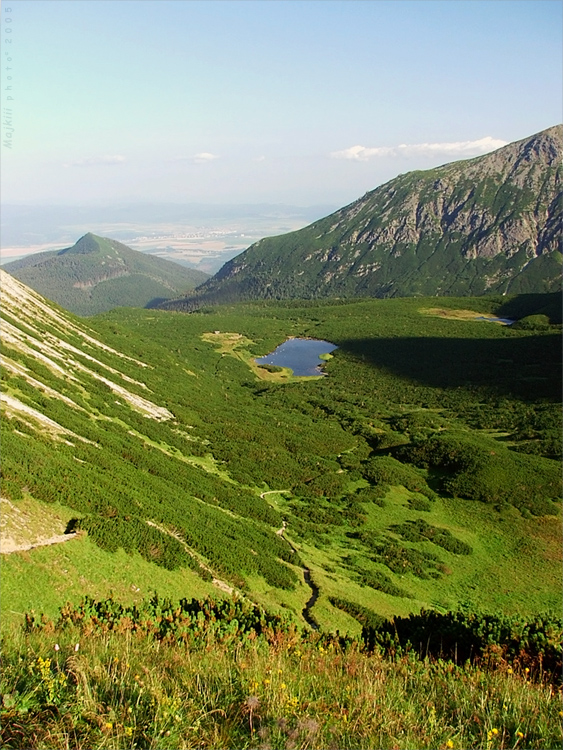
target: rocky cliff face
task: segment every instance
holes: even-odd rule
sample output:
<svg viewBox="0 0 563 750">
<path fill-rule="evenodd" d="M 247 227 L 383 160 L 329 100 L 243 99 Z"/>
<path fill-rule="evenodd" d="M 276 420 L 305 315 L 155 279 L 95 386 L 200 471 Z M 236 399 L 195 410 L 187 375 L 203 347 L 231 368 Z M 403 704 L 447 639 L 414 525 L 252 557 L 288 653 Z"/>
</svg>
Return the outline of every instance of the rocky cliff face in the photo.
<svg viewBox="0 0 563 750">
<path fill-rule="evenodd" d="M 435 169 L 401 175 L 346 207 L 298 232 L 260 241 L 226 265 L 197 291 L 209 300 L 224 301 L 233 299 L 344 296 L 475 295 L 486 293 L 550 292 L 561 286 L 563 193 L 562 187 L 563 126 L 559 125 L 481 157 L 445 165 Z"/>
</svg>

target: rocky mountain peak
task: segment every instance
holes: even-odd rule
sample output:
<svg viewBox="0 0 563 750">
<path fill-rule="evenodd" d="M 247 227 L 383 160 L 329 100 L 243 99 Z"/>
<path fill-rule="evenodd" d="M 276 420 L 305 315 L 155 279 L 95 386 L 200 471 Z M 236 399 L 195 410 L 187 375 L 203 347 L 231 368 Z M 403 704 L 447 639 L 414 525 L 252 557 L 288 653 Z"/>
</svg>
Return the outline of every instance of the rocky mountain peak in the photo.
<svg viewBox="0 0 563 750">
<path fill-rule="evenodd" d="M 561 228 L 563 216 L 562 169 L 563 125 L 558 125 L 477 158 L 450 163 L 434 169 L 403 174 L 370 192 L 351 204 L 297 232 L 262 240 L 225 265 L 218 274 L 200 287 L 194 300 L 219 301 L 259 298 L 289 298 L 373 296 L 460 295 L 553 291 L 561 287 Z"/>
</svg>

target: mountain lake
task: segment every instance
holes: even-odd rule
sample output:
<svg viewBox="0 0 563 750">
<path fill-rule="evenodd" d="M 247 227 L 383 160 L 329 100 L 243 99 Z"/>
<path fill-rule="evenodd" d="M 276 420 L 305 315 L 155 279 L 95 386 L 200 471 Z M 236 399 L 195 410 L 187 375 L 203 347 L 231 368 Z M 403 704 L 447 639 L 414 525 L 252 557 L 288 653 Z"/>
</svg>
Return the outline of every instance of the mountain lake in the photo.
<svg viewBox="0 0 563 750">
<path fill-rule="evenodd" d="M 322 363 L 320 355 L 327 354 L 339 347 L 327 341 L 312 339 L 289 338 L 271 353 L 254 361 L 259 365 L 270 365 L 290 368 L 295 376 L 315 376 L 324 375 L 321 369 Z"/>
</svg>

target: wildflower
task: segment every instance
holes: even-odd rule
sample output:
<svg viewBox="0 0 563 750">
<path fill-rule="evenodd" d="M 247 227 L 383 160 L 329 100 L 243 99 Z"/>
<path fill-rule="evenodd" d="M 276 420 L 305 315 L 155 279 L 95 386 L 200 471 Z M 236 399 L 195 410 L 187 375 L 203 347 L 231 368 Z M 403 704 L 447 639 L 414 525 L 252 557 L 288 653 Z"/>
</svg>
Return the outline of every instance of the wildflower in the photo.
<svg viewBox="0 0 563 750">
<path fill-rule="evenodd" d="M 446 743 L 446 747 L 449 748 L 453 748 L 454 744 L 452 740 L 450 738 Z"/>
<path fill-rule="evenodd" d="M 270 680 L 266 678 L 265 680 L 264 678 L 264 685 L 268 685 L 270 684 Z"/>
<path fill-rule="evenodd" d="M 60 647 L 58 643 L 57 642 L 54 646 L 54 650 L 57 651 L 61 650 L 60 649 Z"/>
<path fill-rule="evenodd" d="M 74 647 L 74 651 L 77 652 L 79 651 L 80 644 L 78 643 L 76 643 Z"/>
<path fill-rule="evenodd" d="M 124 729 L 125 736 L 129 736 L 128 737 L 132 736 L 133 732 L 133 728 L 129 726 L 126 726 Z"/>
<path fill-rule="evenodd" d="M 509 675 L 513 673 L 513 671 L 512 667 L 508 667 L 507 671 Z"/>
<path fill-rule="evenodd" d="M 281 686 L 280 686 L 282 690 L 285 690 L 287 687 L 286 683 L 281 683 Z"/>
<path fill-rule="evenodd" d="M 498 729 L 494 728 L 492 728 L 491 731 L 492 735 L 497 735 L 498 733 Z"/>
<path fill-rule="evenodd" d="M 113 723 L 111 722 L 106 722 L 105 725 L 104 725 L 107 730 L 111 730 L 113 727 Z"/>
<path fill-rule="evenodd" d="M 516 735 L 519 739 L 521 739 L 525 736 L 524 735 L 522 732 L 518 731 L 517 730 Z"/>
<path fill-rule="evenodd" d="M 530 670 L 527 666 L 524 671 L 525 671 L 526 674 L 528 674 Z"/>
</svg>

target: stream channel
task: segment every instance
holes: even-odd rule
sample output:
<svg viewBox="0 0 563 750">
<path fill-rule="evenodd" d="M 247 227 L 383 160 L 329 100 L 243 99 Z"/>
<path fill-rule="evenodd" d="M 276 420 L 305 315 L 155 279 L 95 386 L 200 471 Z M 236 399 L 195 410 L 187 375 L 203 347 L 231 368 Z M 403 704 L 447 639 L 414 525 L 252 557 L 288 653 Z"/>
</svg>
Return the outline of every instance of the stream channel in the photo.
<svg viewBox="0 0 563 750">
<path fill-rule="evenodd" d="M 319 625 L 312 614 L 311 610 L 318 598 L 319 594 L 319 589 L 312 579 L 310 569 L 306 567 L 303 567 L 303 577 L 305 582 L 311 590 L 311 595 L 309 599 L 306 603 L 302 611 L 302 616 L 312 629 L 317 630 L 319 629 Z M 286 525 L 284 520 L 284 524 L 278 533 L 281 538 L 285 541 L 296 554 L 298 554 L 297 550 L 291 542 L 285 537 L 284 532 Z"/>
</svg>

